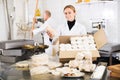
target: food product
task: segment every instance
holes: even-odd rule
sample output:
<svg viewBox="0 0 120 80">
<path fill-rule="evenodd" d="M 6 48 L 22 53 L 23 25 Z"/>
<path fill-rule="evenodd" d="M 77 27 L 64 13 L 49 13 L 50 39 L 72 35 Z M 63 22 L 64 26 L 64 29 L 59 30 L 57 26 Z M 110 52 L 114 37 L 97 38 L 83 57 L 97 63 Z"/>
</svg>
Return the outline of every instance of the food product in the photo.
<svg viewBox="0 0 120 80">
<path fill-rule="evenodd" d="M 17 62 L 15 65 L 16 67 L 21 68 L 25 68 L 29 67 L 29 63 L 31 62 L 28 61 L 19 61 L 21 62 Z"/>
<path fill-rule="evenodd" d="M 66 73 L 62 75 L 65 77 L 79 77 L 84 76 L 84 73 L 79 71 L 79 70 L 71 68 L 71 72 L 70 73 Z"/>
<path fill-rule="evenodd" d="M 56 76 L 62 75 L 61 74 L 61 72 L 59 71 L 54 70 L 50 70 L 50 74 L 51 73 Z"/>
<path fill-rule="evenodd" d="M 63 67 L 61 70 L 62 73 L 64 74 L 71 73 L 71 68 L 69 67 Z"/>
<path fill-rule="evenodd" d="M 81 72 L 75 68 L 65 67 L 60 67 L 62 68 L 57 68 L 54 70 L 52 70 L 48 71 L 54 75 L 59 75 L 65 77 L 80 77 L 85 75 L 83 74 L 85 73 Z"/>
<path fill-rule="evenodd" d="M 91 72 L 95 69 L 96 65 L 92 63 L 92 56 L 90 51 L 81 51 L 79 52 L 78 53 L 75 58 L 75 60 L 70 60 L 69 63 L 69 67 L 72 68 L 78 68 L 80 72 L 81 71 Z"/>
<path fill-rule="evenodd" d="M 69 63 L 69 67 L 75 68 L 79 67 L 77 66 L 79 65 L 77 60 L 70 60 Z"/>
<path fill-rule="evenodd" d="M 84 60 L 82 59 L 86 56 L 82 53 L 78 52 L 75 58 L 77 60 Z"/>
<path fill-rule="evenodd" d="M 62 51 L 66 51 L 79 50 L 96 50 L 96 47 L 93 36 L 89 35 L 87 36 L 75 37 L 71 37 L 70 40 L 70 44 L 60 44 L 60 50 Z"/>
<path fill-rule="evenodd" d="M 52 69 L 62 66 L 62 63 L 49 61 L 48 64 L 47 64 L 50 69 Z"/>
<path fill-rule="evenodd" d="M 49 56 L 48 55 L 44 53 L 44 54 L 35 55 L 31 57 L 31 61 L 32 59 L 31 64 L 32 64 L 36 66 L 43 65 L 47 65 L 49 61 Z"/>
<path fill-rule="evenodd" d="M 40 66 L 36 67 L 30 68 L 30 74 L 32 75 L 41 74 L 48 73 L 49 72 L 49 68 L 46 66 Z"/>
<path fill-rule="evenodd" d="M 92 62 L 92 53 L 89 51 L 85 51 L 83 52 L 86 60 L 91 60 Z"/>
</svg>

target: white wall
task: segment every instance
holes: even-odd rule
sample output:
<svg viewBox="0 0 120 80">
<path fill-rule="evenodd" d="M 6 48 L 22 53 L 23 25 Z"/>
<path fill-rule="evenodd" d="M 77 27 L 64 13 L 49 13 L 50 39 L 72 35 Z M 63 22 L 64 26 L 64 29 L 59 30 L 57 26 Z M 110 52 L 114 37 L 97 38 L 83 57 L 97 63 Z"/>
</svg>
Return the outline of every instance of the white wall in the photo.
<svg viewBox="0 0 120 80">
<path fill-rule="evenodd" d="M 15 12 L 15 17 L 13 27 L 13 35 L 12 39 L 24 39 L 24 38 L 28 39 L 32 39 L 31 34 L 31 32 L 29 31 L 26 32 L 26 38 L 25 36 L 25 32 L 19 30 L 21 29 L 18 29 L 18 25 L 17 27 L 16 23 L 23 24 L 28 24 L 28 21 L 30 23 L 29 26 L 30 28 L 32 25 L 33 19 L 35 11 L 36 4 L 36 0 L 14 0 Z M 43 5 L 42 0 L 37 0 L 39 1 L 38 5 L 39 4 L 38 8 L 39 8 L 41 12 L 41 17 L 43 14 L 43 10 L 42 5 L 43 7 L 42 3 Z M 34 37 L 36 38 L 34 39 L 37 41 L 41 41 L 40 38 L 37 37 L 40 37 L 42 36 L 39 35 Z M 37 38 L 38 38 L 39 39 L 35 39 Z"/>
<path fill-rule="evenodd" d="M 105 19 L 106 25 L 105 29 L 107 33 L 108 38 L 110 42 L 118 42 L 118 32 L 115 30 L 118 30 L 117 17 L 118 12 L 117 11 L 117 2 L 105 2 L 107 3 L 103 2 L 94 2 L 96 3 L 84 4 L 86 3 L 80 4 L 75 5 L 78 10 L 77 18 L 80 22 L 86 26 L 88 32 L 89 31 L 90 31 L 92 27 L 91 22 L 91 18 L 94 22 L 95 19 L 96 21 L 100 19 L 101 21 L 101 19 Z"/>
<path fill-rule="evenodd" d="M 18 26 L 15 24 L 20 23 L 24 23 L 25 21 L 25 0 L 14 0 L 15 13 L 14 14 L 14 21 L 12 31 L 13 29 L 12 35 L 12 39 L 19 39 L 20 37 L 17 33 L 18 29 Z"/>
<path fill-rule="evenodd" d="M 99 19 L 105 19 L 106 23 L 106 29 L 108 36 L 109 41 L 112 42 L 118 42 L 118 32 L 115 30 L 118 30 L 118 18 L 117 13 L 118 15 L 118 9 L 117 2 L 110 1 L 108 2 L 99 2 L 83 3 L 75 4 L 75 1 L 73 0 L 44 0 L 44 9 L 47 9 L 51 11 L 53 15 L 53 18 L 59 23 L 58 26 L 61 22 L 62 24 L 65 20 L 63 13 L 63 9 L 65 5 L 70 4 L 74 5 L 76 7 L 77 13 L 77 20 L 82 23 L 82 24 L 86 26 L 88 32 L 89 31 L 90 31 L 92 26 L 91 22 L 91 18 L 92 20 L 96 19 L 94 20 Z"/>
<path fill-rule="evenodd" d="M 37 0 L 28 0 L 28 10 L 27 8 L 28 12 L 28 21 L 29 23 L 33 22 L 33 18 L 35 13 L 36 1 Z M 38 7 L 40 10 L 41 16 L 40 16 L 42 19 L 43 15 L 43 6 L 44 8 L 43 3 L 44 5 L 43 1 L 45 0 L 38 0 Z M 36 36 L 35 34 L 33 38 L 35 42 L 43 43 L 42 37 L 41 34 L 37 34 Z M 32 26 L 31 24 L 30 27 Z"/>
<path fill-rule="evenodd" d="M 36 0 L 28 0 L 28 10 L 29 22 L 32 22 L 34 16 L 36 5 Z M 38 8 L 40 9 L 41 15 L 40 17 L 44 16 L 43 15 L 43 0 L 38 0 Z"/>
<path fill-rule="evenodd" d="M 115 31 L 118 31 L 118 41 L 120 44 L 120 0 L 118 0 L 118 30 Z M 119 61 L 120 59 L 120 53 L 116 55 L 119 56 Z"/>
<path fill-rule="evenodd" d="M 62 1 L 64 0 L 44 0 L 44 6 L 43 4 L 44 10 L 49 10 L 51 12 L 52 16 L 52 19 L 53 17 L 58 25 L 62 23 L 63 19 L 63 12 L 62 8 L 63 8 L 62 4 L 63 2 Z"/>
<path fill-rule="evenodd" d="M 120 0 L 118 2 L 118 41 L 120 44 Z"/>
<path fill-rule="evenodd" d="M 7 36 L 8 38 L 7 31 L 7 27 L 5 26 L 7 26 L 5 22 L 6 22 L 6 19 L 4 10 L 2 1 L 4 0 L 0 0 L 0 12 L 1 10 L 0 17 L 0 41 L 7 40 L 8 39 Z"/>
<path fill-rule="evenodd" d="M 88 32 L 89 31 L 90 31 L 91 26 L 90 19 L 98 18 L 106 18 L 106 20 L 107 24 L 106 29 L 108 33 L 108 37 L 111 42 L 119 42 L 120 40 L 120 35 L 119 37 L 120 31 L 120 27 L 119 29 L 120 23 L 117 21 L 120 21 L 120 15 L 118 15 L 118 10 L 120 14 L 120 4 L 119 7 L 118 9 L 117 2 L 101 3 L 92 3 L 88 4 L 84 3 L 80 4 L 76 4 L 75 5 L 74 0 L 39 0 L 39 7 L 41 11 L 42 16 L 41 17 L 43 16 L 43 11 L 47 9 L 51 11 L 52 15 L 52 17 L 57 21 L 55 22 L 59 25 L 62 24 L 65 20 L 64 16 L 63 11 L 64 6 L 68 4 L 71 4 L 75 6 L 77 10 L 77 18 L 82 24 L 86 26 Z M 22 37 L 18 37 L 17 32 L 17 28 L 16 23 L 24 23 L 26 19 L 25 20 L 26 15 L 26 11 L 25 13 L 26 7 L 26 1 L 28 1 L 28 10 L 29 20 L 31 23 L 35 10 L 34 12 L 36 2 L 33 0 L 14 0 L 15 12 L 15 16 L 13 30 L 13 37 L 11 38 L 16 39 L 20 38 Z M 4 30 L 8 29 L 5 27 L 6 25 L 4 18 L 5 20 L 4 10 L 2 10 L 3 8 L 2 9 L 3 4 L 1 4 L 1 1 L 3 0 L 0 0 L 0 8 L 1 12 L 0 19 L 0 25 L 3 25 L 0 28 L 1 32 L 0 32 L 0 36 L 2 36 L 2 38 L 0 40 L 4 40 L 7 39 L 7 31 Z M 106 15 L 107 14 L 109 15 L 105 17 L 103 15 L 103 14 L 104 10 Z M 110 14 L 106 12 L 110 11 Z M 2 33 L 4 33 L 4 36 L 1 34 Z M 120 3 L 120 1 L 118 2 Z M 111 13 L 112 11 L 112 15 Z M 119 20 L 118 18 L 119 16 Z"/>
</svg>

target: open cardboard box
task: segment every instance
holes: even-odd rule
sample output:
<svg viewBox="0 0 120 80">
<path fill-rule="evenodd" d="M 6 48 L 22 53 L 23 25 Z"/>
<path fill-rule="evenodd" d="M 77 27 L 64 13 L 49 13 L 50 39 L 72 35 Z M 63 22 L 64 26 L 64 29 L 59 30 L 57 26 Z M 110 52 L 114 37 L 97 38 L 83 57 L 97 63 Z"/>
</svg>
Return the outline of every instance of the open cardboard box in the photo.
<svg viewBox="0 0 120 80">
<path fill-rule="evenodd" d="M 100 30 L 96 32 L 93 36 L 96 44 L 97 49 L 100 49 L 103 45 L 107 43 L 107 38 L 103 29 L 100 29 Z M 72 59 L 74 59 L 76 55 L 79 51 L 59 51 L 59 58 L 60 62 L 67 62 Z M 59 36 L 59 44 L 63 43 L 64 44 L 70 43 L 70 37 L 74 37 L 72 36 Z M 98 51 L 99 50 L 91 50 L 92 54 L 93 60 L 96 60 L 97 57 L 100 57 L 100 55 Z M 102 40 L 101 41 L 101 39 L 102 39 Z"/>
</svg>

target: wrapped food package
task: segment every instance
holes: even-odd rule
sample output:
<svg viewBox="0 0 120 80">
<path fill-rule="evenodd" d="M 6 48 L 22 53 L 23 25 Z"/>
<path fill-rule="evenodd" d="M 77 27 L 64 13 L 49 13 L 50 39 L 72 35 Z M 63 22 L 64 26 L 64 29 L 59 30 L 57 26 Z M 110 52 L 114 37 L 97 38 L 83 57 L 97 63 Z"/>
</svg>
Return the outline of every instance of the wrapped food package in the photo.
<svg viewBox="0 0 120 80">
<path fill-rule="evenodd" d="M 90 40 L 94 40 L 94 37 L 91 35 L 89 35 L 88 38 Z"/>
<path fill-rule="evenodd" d="M 89 35 L 89 36 L 75 37 L 71 37 L 70 39 L 70 43 L 72 44 L 60 44 L 60 49 L 61 51 L 65 51 L 78 50 L 96 50 L 96 47 L 93 36 Z"/>
<path fill-rule="evenodd" d="M 64 47 L 66 45 L 64 44 L 60 44 L 60 48 Z"/>
<path fill-rule="evenodd" d="M 32 64 L 36 66 L 43 65 L 47 65 L 49 61 L 49 56 L 48 55 L 44 53 L 45 54 L 34 55 L 31 57 L 31 61 L 32 59 L 31 64 Z"/>
<path fill-rule="evenodd" d="M 77 68 L 78 66 L 78 61 L 76 60 L 70 60 L 69 63 L 69 67 L 73 68 Z"/>
<path fill-rule="evenodd" d="M 49 61 L 48 63 L 48 67 L 51 69 L 54 69 L 63 65 L 61 64 L 63 63 Z"/>
<path fill-rule="evenodd" d="M 49 68 L 46 66 L 40 66 L 36 67 L 30 68 L 30 73 L 31 75 L 44 74 L 49 72 Z"/>
<path fill-rule="evenodd" d="M 89 64 L 85 64 L 83 68 L 84 71 L 89 72 L 91 71 L 90 65 Z"/>
<path fill-rule="evenodd" d="M 85 51 L 84 54 L 86 60 L 91 60 L 92 62 L 92 53 L 89 51 Z"/>
<path fill-rule="evenodd" d="M 61 71 L 63 74 L 71 73 L 71 71 L 70 67 L 63 67 Z"/>
<path fill-rule="evenodd" d="M 77 60 L 81 60 L 85 57 L 84 54 L 79 52 L 79 54 L 78 52 L 75 58 Z"/>
<path fill-rule="evenodd" d="M 19 68 L 28 68 L 30 63 L 29 61 L 20 61 L 15 64 L 15 66 Z"/>
<path fill-rule="evenodd" d="M 75 42 L 79 40 L 79 37 L 71 37 L 70 39 L 71 41 L 75 41 Z"/>
<path fill-rule="evenodd" d="M 50 70 L 50 71 L 53 75 L 57 76 L 61 75 L 61 72 L 59 71 L 54 70 Z"/>
</svg>

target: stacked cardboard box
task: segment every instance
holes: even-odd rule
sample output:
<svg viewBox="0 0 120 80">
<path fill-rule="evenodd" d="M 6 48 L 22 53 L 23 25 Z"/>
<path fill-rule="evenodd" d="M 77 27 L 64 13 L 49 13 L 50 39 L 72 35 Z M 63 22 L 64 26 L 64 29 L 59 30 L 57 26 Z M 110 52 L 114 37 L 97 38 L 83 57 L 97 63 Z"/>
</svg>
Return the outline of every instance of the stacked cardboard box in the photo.
<svg viewBox="0 0 120 80">
<path fill-rule="evenodd" d="M 109 66 L 108 65 L 108 70 L 112 71 L 110 72 L 110 76 L 113 77 L 120 78 L 120 64 L 115 65 Z"/>
<path fill-rule="evenodd" d="M 98 50 L 100 48 L 105 44 L 107 43 L 107 39 L 105 35 L 105 33 L 103 29 L 101 29 L 93 35 L 94 39 L 94 40 L 96 44 L 97 49 L 95 50 L 90 50 L 92 53 L 93 60 L 96 60 L 97 57 L 100 57 Z M 59 58 L 60 62 L 67 62 L 72 59 L 74 59 L 76 55 L 79 51 L 76 50 L 72 51 L 63 51 L 59 50 Z M 70 38 L 74 36 L 60 36 L 59 39 L 59 44 L 69 44 L 70 42 Z M 101 40 L 102 37 L 102 42 Z M 79 37 L 81 37 L 80 35 Z M 78 36 L 77 35 L 77 37 L 78 37 Z"/>
</svg>

